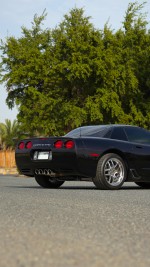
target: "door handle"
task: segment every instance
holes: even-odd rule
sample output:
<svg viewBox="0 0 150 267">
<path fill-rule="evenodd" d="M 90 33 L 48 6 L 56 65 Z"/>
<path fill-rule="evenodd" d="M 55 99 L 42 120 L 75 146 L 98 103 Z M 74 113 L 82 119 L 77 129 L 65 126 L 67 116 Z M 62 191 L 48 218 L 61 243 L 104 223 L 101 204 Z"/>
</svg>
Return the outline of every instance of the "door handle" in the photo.
<svg viewBox="0 0 150 267">
<path fill-rule="evenodd" d="M 139 147 L 137 144 L 136 148 L 140 149 L 144 148 L 143 147 L 139 145 Z"/>
</svg>

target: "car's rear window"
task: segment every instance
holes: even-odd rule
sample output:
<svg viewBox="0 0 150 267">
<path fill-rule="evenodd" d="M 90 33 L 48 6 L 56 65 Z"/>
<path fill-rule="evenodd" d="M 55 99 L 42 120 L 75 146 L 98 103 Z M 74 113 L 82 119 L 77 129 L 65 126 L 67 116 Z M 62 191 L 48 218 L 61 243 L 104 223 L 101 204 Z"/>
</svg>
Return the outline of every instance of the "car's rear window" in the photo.
<svg viewBox="0 0 150 267">
<path fill-rule="evenodd" d="M 71 137 L 82 137 L 86 136 L 97 137 L 105 137 L 109 138 L 111 133 L 111 127 L 107 126 L 84 126 L 86 127 L 81 127 L 74 130 L 73 130 L 64 136 Z"/>
</svg>

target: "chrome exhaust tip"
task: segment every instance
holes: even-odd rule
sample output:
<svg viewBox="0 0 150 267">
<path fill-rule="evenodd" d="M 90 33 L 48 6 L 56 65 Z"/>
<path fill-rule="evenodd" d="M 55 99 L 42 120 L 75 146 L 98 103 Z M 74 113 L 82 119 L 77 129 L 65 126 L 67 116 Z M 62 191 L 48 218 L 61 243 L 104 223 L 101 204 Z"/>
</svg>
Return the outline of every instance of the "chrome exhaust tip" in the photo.
<svg viewBox="0 0 150 267">
<path fill-rule="evenodd" d="M 36 173 L 38 176 L 39 170 L 37 168 L 35 171 L 35 175 Z"/>
<path fill-rule="evenodd" d="M 38 175 L 45 175 L 50 176 L 52 173 L 53 172 L 49 169 L 35 169 L 35 174 Z"/>
</svg>

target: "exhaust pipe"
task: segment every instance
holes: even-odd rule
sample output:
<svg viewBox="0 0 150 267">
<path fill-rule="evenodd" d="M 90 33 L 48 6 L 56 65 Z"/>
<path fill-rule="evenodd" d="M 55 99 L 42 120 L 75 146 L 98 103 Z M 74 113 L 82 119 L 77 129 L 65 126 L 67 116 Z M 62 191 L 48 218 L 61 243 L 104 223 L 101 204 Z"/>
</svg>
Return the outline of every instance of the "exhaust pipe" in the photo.
<svg viewBox="0 0 150 267">
<path fill-rule="evenodd" d="M 46 175 L 50 176 L 52 172 L 50 169 L 35 169 L 35 174 L 38 175 Z"/>
<path fill-rule="evenodd" d="M 48 170 L 46 169 L 44 169 L 43 172 L 44 175 L 48 175 Z"/>
<path fill-rule="evenodd" d="M 40 175 L 44 174 L 42 169 L 39 169 L 39 174 L 42 174 Z"/>
<path fill-rule="evenodd" d="M 62 173 L 55 173 L 49 169 L 35 169 L 34 173 L 36 174 L 34 175 L 41 175 L 50 176 L 52 178 L 57 178 L 58 180 L 58 177 L 64 177 L 66 176 Z"/>
<path fill-rule="evenodd" d="M 35 172 L 36 175 L 38 175 L 38 169 L 36 169 Z"/>
</svg>

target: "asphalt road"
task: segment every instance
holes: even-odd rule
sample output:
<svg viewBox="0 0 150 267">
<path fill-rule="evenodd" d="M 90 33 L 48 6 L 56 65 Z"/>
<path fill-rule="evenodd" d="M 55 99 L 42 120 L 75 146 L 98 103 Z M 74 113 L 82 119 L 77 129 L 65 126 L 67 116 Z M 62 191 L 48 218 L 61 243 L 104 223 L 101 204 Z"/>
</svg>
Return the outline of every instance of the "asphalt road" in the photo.
<svg viewBox="0 0 150 267">
<path fill-rule="evenodd" d="M 84 182 L 67 182 L 59 189 L 41 189 L 32 178 L 21 178 L 9 176 L 0 176 L 0 267 L 44 267 L 48 266 L 59 267 L 70 267 L 74 266 L 89 267 L 114 267 L 150 266 L 150 190 L 142 189 L 132 183 L 125 184 L 119 191 L 111 191 L 97 190 L 92 183 Z"/>
</svg>

